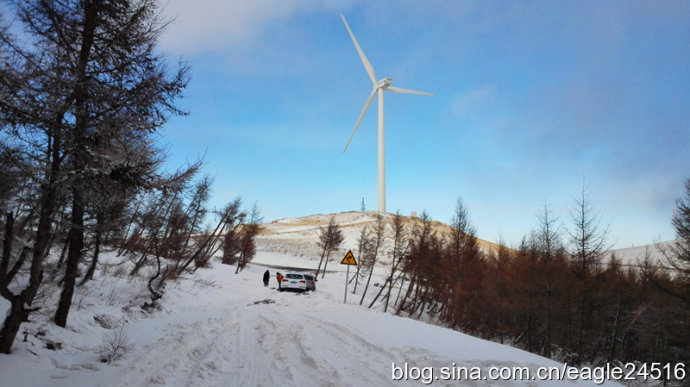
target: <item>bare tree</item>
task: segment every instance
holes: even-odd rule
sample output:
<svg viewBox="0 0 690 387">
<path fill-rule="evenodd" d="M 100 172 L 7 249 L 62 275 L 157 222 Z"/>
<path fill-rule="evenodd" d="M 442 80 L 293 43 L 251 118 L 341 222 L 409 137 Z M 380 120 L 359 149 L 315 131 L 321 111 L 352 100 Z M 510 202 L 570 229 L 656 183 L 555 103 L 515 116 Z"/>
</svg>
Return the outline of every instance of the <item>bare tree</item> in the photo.
<svg viewBox="0 0 690 387">
<path fill-rule="evenodd" d="M 411 316 L 417 310 L 421 310 L 425 300 L 424 295 L 427 290 L 426 286 L 430 281 L 434 281 L 431 270 L 433 266 L 433 257 L 438 256 L 434 250 L 438 242 L 437 236 L 432 227 L 431 218 L 424 210 L 413 226 L 409 242 L 409 249 L 407 254 L 403 256 L 401 264 L 403 270 L 409 278 L 409 283 L 405 292 L 404 296 L 400 299 L 396 309 L 396 314 L 400 315 L 406 309 Z"/>
<path fill-rule="evenodd" d="M 356 273 L 350 281 L 350 282 L 354 281 L 355 283 L 351 294 L 355 294 L 359 283 L 359 279 L 362 266 L 362 259 L 361 259 L 366 251 L 370 249 L 371 242 L 370 235 L 369 230 L 368 232 L 369 227 L 365 224 L 360 231 L 357 242 L 358 245 L 357 256 L 360 261 L 357 265 Z"/>
<path fill-rule="evenodd" d="M 221 242 L 223 231 L 229 228 L 236 230 L 244 223 L 247 215 L 241 208 L 241 198 L 237 198 L 217 213 L 218 217 L 218 222 L 213 231 L 207 229 L 196 250 L 181 268 L 180 273 L 188 267 L 193 261 L 195 265 L 195 269 L 205 266 L 209 259 L 217 253 L 223 246 Z"/>
<path fill-rule="evenodd" d="M 594 279 L 594 271 L 598 269 L 603 256 L 608 249 L 607 238 L 609 231 L 609 226 L 602 227 L 598 215 L 594 213 L 591 203 L 587 195 L 587 187 L 583 184 L 581 195 L 576 201 L 575 209 L 571 214 L 573 229 L 569 232 L 572 249 L 571 256 L 575 265 L 575 272 L 579 285 L 579 311 L 576 344 L 577 363 L 585 362 L 585 344 L 592 341 L 592 337 L 587 337 L 592 331 L 590 327 L 595 309 L 594 298 L 598 284 Z"/>
<path fill-rule="evenodd" d="M 242 237 L 240 230 L 243 225 L 246 218 L 246 213 L 240 209 L 241 203 L 239 198 L 232 204 L 232 221 L 228 223 L 225 228 L 223 240 L 223 255 L 221 260 L 224 264 L 233 265 L 238 263 L 242 247 L 241 241 Z"/>
<path fill-rule="evenodd" d="M 360 265 L 364 265 L 365 263 L 368 271 L 368 275 L 366 284 L 360 300 L 360 305 L 362 305 L 369 286 L 376 263 L 379 249 L 385 238 L 385 229 L 386 223 L 384 220 L 382 215 L 377 214 L 375 223 L 372 231 L 373 233 L 370 238 L 372 242 L 370 247 L 366 252 L 364 257 L 360 257 Z"/>
<path fill-rule="evenodd" d="M 681 198 L 676 201 L 676 208 L 672 220 L 676 233 L 676 241 L 670 246 L 673 253 L 673 257 L 670 261 L 670 264 L 679 271 L 686 280 L 690 280 L 690 178 L 685 183 L 685 197 Z M 690 302 L 690 298 L 685 298 L 686 302 Z"/>
<path fill-rule="evenodd" d="M 657 244 L 657 247 L 665 257 L 669 265 L 676 270 L 679 276 L 687 285 L 675 290 L 657 283 L 665 292 L 684 301 L 688 305 L 690 305 L 690 178 L 685 181 L 684 187 L 685 189 L 685 197 L 676 200 L 676 208 L 673 214 L 672 221 L 676 234 L 676 238 L 671 244 L 667 245 Z"/>
<path fill-rule="evenodd" d="M 152 0 L 144 0 L 121 7 L 92 0 L 70 4 L 66 8 L 39 1 L 30 11 L 46 17 L 42 25 L 57 32 L 58 37 L 76 32 L 77 45 L 70 41 L 59 41 L 55 51 L 74 54 L 75 61 L 72 69 L 73 85 L 70 92 L 73 99 L 74 124 L 67 133 L 67 150 L 68 168 L 74 173 L 70 179 L 71 213 L 68 256 L 62 291 L 54 319 L 57 325 L 65 327 L 71 303 L 78 266 L 82 258 L 84 243 L 84 218 L 87 199 L 85 195 L 89 183 L 105 175 L 133 186 L 150 186 L 152 179 L 152 157 L 137 166 L 130 157 L 114 157 L 115 163 L 102 163 L 116 155 L 127 156 L 120 150 L 134 138 L 141 144 L 146 143 L 145 133 L 154 131 L 166 122 L 168 114 L 182 114 L 172 103 L 186 83 L 183 67 L 170 80 L 161 65 L 162 59 L 153 53 L 153 47 L 162 30 L 156 12 L 156 3 Z"/>
<path fill-rule="evenodd" d="M 443 317 L 455 325 L 463 326 L 467 329 L 478 325 L 477 322 L 482 318 L 479 305 L 484 303 L 484 294 L 480 291 L 485 271 L 483 257 L 480 251 L 476 235 L 476 230 L 471 223 L 468 210 L 462 199 L 458 197 L 454 215 L 451 221 L 451 235 L 449 245 L 440 265 L 439 276 L 440 280 L 439 289 L 440 297 L 445 300 Z"/>
<path fill-rule="evenodd" d="M 322 248 L 321 258 L 317 270 L 316 275 L 317 277 L 321 271 L 323 279 L 326 269 L 331 253 L 339 248 L 344 239 L 344 237 L 340 228 L 335 222 L 335 216 L 332 216 L 327 227 L 321 229 L 321 233 L 319 236 L 319 241 L 318 245 Z M 321 270 L 322 263 L 324 263 L 322 273 Z M 325 263 L 323 262 L 325 257 Z"/>
<path fill-rule="evenodd" d="M 398 211 L 393 218 L 393 243 L 391 272 L 388 279 L 388 287 L 384 307 L 384 312 L 387 311 L 393 287 L 395 283 L 402 258 L 408 251 L 408 240 L 403 218 Z"/>
<path fill-rule="evenodd" d="M 390 252 L 392 260 L 391 265 L 391 270 L 384 283 L 381 287 L 378 293 L 369 305 L 370 309 L 380 297 L 384 291 L 386 292 L 384 306 L 384 312 L 387 311 L 393 287 L 402 276 L 399 270 L 401 259 L 407 252 L 407 237 L 405 231 L 404 220 L 398 211 L 394 216 L 392 221 L 393 241 L 392 251 Z"/>
<path fill-rule="evenodd" d="M 504 341 L 504 335 L 508 328 L 507 316 L 508 314 L 508 299 L 509 295 L 508 291 L 509 283 L 509 267 L 512 258 L 510 250 L 506 247 L 502 237 L 499 237 L 498 244 L 498 250 L 496 253 L 496 265 L 495 276 L 497 281 L 496 286 L 497 303 L 496 307 L 497 311 L 497 320 L 496 324 L 498 329 L 499 339 L 502 344 Z"/>
<path fill-rule="evenodd" d="M 554 262 L 558 254 L 563 250 L 558 223 L 558 218 L 554 217 L 547 203 L 545 203 L 542 212 L 537 215 L 538 223 L 538 228 L 535 232 L 536 241 L 541 263 L 540 268 L 541 269 L 544 292 L 543 299 L 544 297 L 543 307 L 545 316 L 544 318 L 545 330 L 543 348 L 542 353 L 547 357 L 551 356 L 553 321 L 553 274 L 555 266 Z"/>
<path fill-rule="evenodd" d="M 251 209 L 247 223 L 242 226 L 241 231 L 239 247 L 240 247 L 238 263 L 236 271 L 236 274 L 245 267 L 248 262 L 253 258 L 256 252 L 255 238 L 261 230 L 260 224 L 263 220 L 260 214 L 258 207 L 255 203 Z"/>
</svg>

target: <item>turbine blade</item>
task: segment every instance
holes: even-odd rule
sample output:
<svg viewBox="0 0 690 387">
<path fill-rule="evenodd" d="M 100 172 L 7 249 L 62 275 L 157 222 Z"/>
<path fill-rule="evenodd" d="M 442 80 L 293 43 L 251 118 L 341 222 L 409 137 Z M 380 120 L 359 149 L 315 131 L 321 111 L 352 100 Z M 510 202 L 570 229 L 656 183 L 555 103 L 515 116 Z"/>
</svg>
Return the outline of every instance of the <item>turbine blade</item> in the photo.
<svg viewBox="0 0 690 387">
<path fill-rule="evenodd" d="M 391 86 L 390 86 L 385 89 L 386 90 L 399 93 L 403 93 L 416 94 L 433 96 L 434 94 L 426 92 L 410 90 Z"/>
<path fill-rule="evenodd" d="M 346 27 L 360 57 L 367 73 L 372 82 L 373 85 L 376 85 L 376 80 L 373 68 L 369 62 L 367 58 L 363 52 L 359 44 L 349 26 L 343 14 L 340 15 Z"/>
<path fill-rule="evenodd" d="M 378 89 L 374 89 L 368 98 L 363 108 L 354 128 L 350 137 L 343 151 L 344 154 L 346 151 L 363 117 L 371 104 L 372 101 Z"/>
</svg>

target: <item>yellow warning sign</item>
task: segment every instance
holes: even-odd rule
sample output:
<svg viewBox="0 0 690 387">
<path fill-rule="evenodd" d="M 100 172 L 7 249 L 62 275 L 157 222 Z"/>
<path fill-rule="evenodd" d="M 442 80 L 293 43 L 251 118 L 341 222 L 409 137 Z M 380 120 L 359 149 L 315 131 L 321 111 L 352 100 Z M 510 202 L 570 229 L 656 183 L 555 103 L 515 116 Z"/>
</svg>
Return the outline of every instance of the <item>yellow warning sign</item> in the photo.
<svg viewBox="0 0 690 387">
<path fill-rule="evenodd" d="M 349 250 L 341 262 L 341 264 L 350 265 L 357 265 L 355 258 L 351 250 Z"/>
</svg>

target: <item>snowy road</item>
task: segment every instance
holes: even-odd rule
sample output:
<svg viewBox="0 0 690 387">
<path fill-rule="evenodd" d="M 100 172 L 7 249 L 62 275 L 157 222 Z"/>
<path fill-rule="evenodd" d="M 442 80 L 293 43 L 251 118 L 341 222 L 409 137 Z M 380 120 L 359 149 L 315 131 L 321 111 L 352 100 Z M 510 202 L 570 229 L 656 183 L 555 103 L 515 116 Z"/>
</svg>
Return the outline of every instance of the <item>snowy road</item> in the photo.
<svg viewBox="0 0 690 387">
<path fill-rule="evenodd" d="M 561 367 L 559 363 L 516 349 L 417 321 L 367 309 L 358 305 L 362 289 L 355 295 L 348 296 L 348 304 L 343 304 L 344 272 L 329 273 L 317 282 L 317 291 L 304 294 L 281 292 L 261 284 L 264 267 L 255 264 L 235 276 L 233 267 L 216 264 L 212 269 L 199 270 L 195 276 L 170 285 L 166 292 L 162 309 L 149 315 L 142 312 L 136 305 L 127 312 L 122 302 L 143 291 L 127 279 L 107 279 L 94 283 L 94 288 L 81 290 L 85 307 L 76 309 L 67 330 L 49 324 L 40 326 L 52 339 L 71 344 L 58 351 L 43 349 L 41 340 L 32 336 L 29 342 L 16 344 L 16 354 L 0 358 L 1 385 L 44 386 L 301 386 L 353 386 L 420 385 L 457 386 L 572 385 L 576 383 L 539 380 L 507 381 L 483 379 L 469 380 L 441 374 L 443 367 L 476 367 L 486 376 L 491 367 L 528 367 L 533 371 L 540 367 Z M 105 330 L 93 321 L 96 314 L 112 316 L 115 321 L 122 321 L 131 349 L 124 358 L 112 364 L 99 363 L 98 347 Z M 259 253 L 258 263 L 305 267 L 311 263 L 299 258 Z M 409 380 L 393 380 L 403 376 L 402 371 L 394 371 L 393 365 L 419 367 Z M 96 307 L 103 302 L 88 299 L 99 294 L 112 302 L 110 308 Z M 579 381 L 578 385 L 595 385 L 590 381 Z M 367 294 L 367 300 L 374 296 L 375 288 Z"/>
<path fill-rule="evenodd" d="M 440 380 L 438 370 L 445 366 L 479 367 L 486 373 L 491 366 L 527 366 L 534 370 L 540 366 L 560 366 L 555 362 L 515 349 L 416 321 L 369 310 L 357 305 L 359 297 L 351 296 L 348 306 L 342 303 L 342 288 L 344 284 L 342 273 L 335 273 L 318 282 L 318 292 L 302 294 L 278 291 L 258 285 L 258 279 L 265 268 L 254 268 L 242 273 L 226 284 L 214 290 L 219 296 L 208 298 L 208 304 L 200 308 L 199 318 L 193 321 L 171 324 L 162 331 L 158 339 L 140 348 L 120 368 L 123 376 L 103 384 L 109 386 L 146 386 L 150 385 L 183 386 L 348 386 L 422 385 L 426 384 L 454 386 L 516 386 L 516 381 L 481 380 L 477 381 Z M 416 380 L 392 380 L 392 363 L 434 368 L 434 377 L 419 374 Z M 565 382 L 531 381 L 518 383 L 522 385 L 573 385 Z"/>
<path fill-rule="evenodd" d="M 386 385 L 392 383 L 389 376 L 392 359 L 387 351 L 368 342 L 345 327 L 322 320 L 318 315 L 329 312 L 306 311 L 323 302 L 319 294 L 306 294 L 280 293 L 273 291 L 268 298 L 254 301 L 270 300 L 274 303 L 236 302 L 222 316 L 209 318 L 181 326 L 173 326 L 169 333 L 138 351 L 132 365 L 122 371 L 127 375 L 112 385 L 123 386 L 165 385 L 170 386 L 263 386 L 274 385 L 301 386 Z"/>
</svg>

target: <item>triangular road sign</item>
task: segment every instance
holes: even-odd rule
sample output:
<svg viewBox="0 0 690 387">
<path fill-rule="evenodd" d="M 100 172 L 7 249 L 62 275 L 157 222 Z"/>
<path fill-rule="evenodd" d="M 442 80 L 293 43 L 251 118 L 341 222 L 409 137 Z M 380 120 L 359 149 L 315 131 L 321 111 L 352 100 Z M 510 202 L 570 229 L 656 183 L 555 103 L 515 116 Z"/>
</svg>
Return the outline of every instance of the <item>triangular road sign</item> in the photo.
<svg viewBox="0 0 690 387">
<path fill-rule="evenodd" d="M 357 263 L 353 254 L 351 250 L 349 250 L 341 262 L 341 264 L 350 265 L 357 265 Z"/>
</svg>

